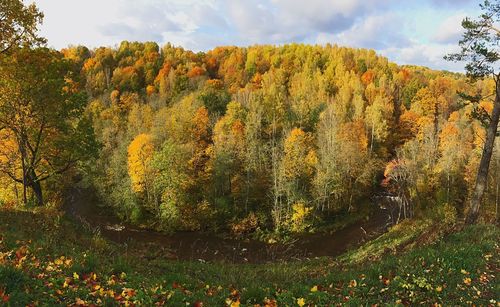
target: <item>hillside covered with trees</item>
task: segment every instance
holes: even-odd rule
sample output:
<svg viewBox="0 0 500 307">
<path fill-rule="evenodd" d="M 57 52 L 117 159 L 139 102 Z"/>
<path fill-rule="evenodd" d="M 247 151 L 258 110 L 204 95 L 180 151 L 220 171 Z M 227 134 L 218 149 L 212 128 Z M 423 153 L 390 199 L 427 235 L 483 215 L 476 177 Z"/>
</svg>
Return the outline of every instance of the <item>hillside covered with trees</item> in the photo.
<svg viewBox="0 0 500 307">
<path fill-rule="evenodd" d="M 61 50 L 49 49 L 37 30 L 44 17 L 35 4 L 25 5 L 21 0 L 0 1 L 0 305 L 185 305 L 241 306 L 313 305 L 383 303 L 401 305 L 450 303 L 498 306 L 498 207 L 500 200 L 500 145 L 497 125 L 500 117 L 500 73 L 495 70 L 500 58 L 499 1 L 484 1 L 479 19 L 466 18 L 459 52 L 447 56 L 448 60 L 466 62 L 464 74 L 393 63 L 373 50 L 349 48 L 332 44 L 318 45 L 296 44 L 217 47 L 204 52 L 195 52 L 167 43 L 124 41 L 113 47 L 70 46 Z M 180 256 L 162 239 L 173 240 L 175 234 L 196 236 L 193 244 L 179 247 L 192 250 L 189 258 Z M 313 239 L 318 251 L 327 242 L 340 245 L 336 253 L 308 254 L 299 249 L 309 244 Z M 224 242 L 211 249 L 213 259 L 200 258 L 194 244 L 205 239 L 205 243 Z M 274 256 L 249 264 L 250 246 Z M 242 260 L 223 256 L 222 246 Z M 115 233 L 121 240 L 105 238 L 106 231 Z M 92 217 L 112 222 L 92 225 Z M 89 213 L 87 221 L 76 210 Z M 148 234 L 158 240 L 145 240 Z M 211 261 L 220 255 L 223 261 Z"/>
<path fill-rule="evenodd" d="M 59 173 L 59 168 L 82 175 L 88 184 L 95 187 L 100 197 L 116 214 L 129 221 L 146 224 L 160 230 L 231 229 L 236 232 L 251 232 L 258 228 L 280 231 L 301 232 L 325 223 L 336 214 L 356 211 L 378 193 L 391 193 L 403 198 L 402 217 L 411 217 L 428 209 L 449 211 L 453 215 L 463 216 L 474 183 L 485 135 L 485 128 L 479 119 L 491 113 L 494 104 L 487 97 L 475 104 L 467 103 L 463 95 L 486 97 L 495 89 L 495 81 L 486 79 L 469 82 L 464 75 L 430 70 L 422 67 L 399 66 L 369 50 L 359 50 L 332 45 L 310 46 L 297 44 L 281 46 L 219 47 L 205 53 L 196 53 L 168 44 L 160 48 L 156 43 L 124 42 L 116 48 L 103 47 L 92 50 L 79 46 L 58 51 L 39 49 L 17 53 L 16 63 L 31 60 L 36 56 L 47 58 L 64 71 L 47 70 L 43 61 L 31 63 L 33 67 L 13 66 L 13 76 L 44 72 L 53 74 L 50 84 L 64 90 L 65 107 L 53 100 L 55 112 L 42 100 L 40 107 L 52 117 L 44 117 L 44 122 L 22 123 L 30 128 L 49 127 L 29 136 L 29 141 L 59 137 L 53 146 L 48 142 L 32 156 L 47 154 L 32 167 L 38 178 L 50 173 L 49 181 L 30 179 L 43 185 L 49 202 L 56 198 L 64 172 Z M 20 162 L 11 135 L 6 128 L 2 134 L 2 181 L 9 184 L 2 186 L 1 201 L 6 204 L 22 204 L 22 186 L 19 182 Z M 490 221 L 494 220 L 499 197 L 500 171 L 500 152 L 497 141 L 491 165 L 483 218 Z M 25 86 L 30 88 L 35 81 L 45 92 L 43 81 L 28 80 Z M 33 186 L 28 196 L 37 196 L 37 187 Z M 64 152 L 51 153 L 62 145 Z M 56 154 L 58 166 L 50 160 Z"/>
</svg>

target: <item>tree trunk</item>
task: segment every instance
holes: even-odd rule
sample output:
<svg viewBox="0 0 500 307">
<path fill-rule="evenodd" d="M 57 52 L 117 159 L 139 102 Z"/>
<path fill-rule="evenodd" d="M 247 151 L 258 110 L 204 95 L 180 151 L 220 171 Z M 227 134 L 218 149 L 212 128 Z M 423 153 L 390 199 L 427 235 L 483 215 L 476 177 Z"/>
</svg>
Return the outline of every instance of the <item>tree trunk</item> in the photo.
<svg viewBox="0 0 500 307">
<path fill-rule="evenodd" d="M 26 206 L 28 202 L 27 199 L 27 188 L 28 184 L 26 160 L 26 151 L 25 142 L 23 137 L 20 137 L 18 142 L 19 152 L 21 156 L 22 171 L 22 175 L 23 195 L 23 204 Z"/>
<path fill-rule="evenodd" d="M 473 224 L 476 222 L 479 215 L 479 211 L 486 187 L 489 168 L 495 141 L 498 125 L 500 114 L 500 78 L 496 77 L 495 97 L 494 106 L 489 126 L 487 130 L 486 138 L 480 162 L 479 166 L 472 198 L 470 204 L 470 208 L 466 218 L 466 224 Z"/>
<path fill-rule="evenodd" d="M 42 190 L 41 185 L 39 181 L 36 181 L 31 184 L 31 186 L 32 190 L 36 198 L 36 204 L 39 206 L 43 206 L 44 204 Z"/>
<path fill-rule="evenodd" d="M 44 202 L 43 199 L 43 195 L 40 181 L 39 181 L 37 176 L 34 170 L 32 168 L 29 172 L 29 184 L 32 190 L 34 195 L 36 198 L 36 204 L 39 206 L 43 206 Z"/>
<path fill-rule="evenodd" d="M 23 174 L 22 178 L 23 192 L 23 203 L 26 207 L 27 203 L 27 180 L 26 167 L 24 159 L 24 157 L 21 157 L 22 165 L 22 170 Z"/>
</svg>

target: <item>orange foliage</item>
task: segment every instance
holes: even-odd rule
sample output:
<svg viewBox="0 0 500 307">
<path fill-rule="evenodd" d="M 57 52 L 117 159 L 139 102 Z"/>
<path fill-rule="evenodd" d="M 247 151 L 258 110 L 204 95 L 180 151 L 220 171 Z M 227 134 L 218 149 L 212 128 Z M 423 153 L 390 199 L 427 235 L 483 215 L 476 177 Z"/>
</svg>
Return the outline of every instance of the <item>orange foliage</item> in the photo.
<svg viewBox="0 0 500 307">
<path fill-rule="evenodd" d="M 223 82 L 221 80 L 215 79 L 209 79 L 211 80 L 207 80 L 206 83 L 207 85 L 214 88 L 215 89 L 222 89 L 224 86 Z"/>
<path fill-rule="evenodd" d="M 368 70 L 361 76 L 361 80 L 365 86 L 373 82 L 375 76 L 375 72 L 374 74 L 373 70 Z"/>
<path fill-rule="evenodd" d="M 111 101 L 114 103 L 118 103 L 120 96 L 120 92 L 117 90 L 113 90 L 110 95 Z"/>
<path fill-rule="evenodd" d="M 187 74 L 187 75 L 189 78 L 193 78 L 201 76 L 205 74 L 206 72 L 202 67 L 196 66 L 195 65 Z"/>
<path fill-rule="evenodd" d="M 88 72 L 92 70 L 96 65 L 96 61 L 92 58 L 90 58 L 86 60 L 83 66 L 83 70 L 86 72 Z"/>
<path fill-rule="evenodd" d="M 172 67 L 171 63 L 169 62 L 165 62 L 163 66 L 159 71 L 157 76 L 155 79 L 155 84 L 161 80 L 167 77 L 169 74 Z"/>
<path fill-rule="evenodd" d="M 403 143 L 412 138 L 418 133 L 418 126 L 417 122 L 419 117 L 415 112 L 409 111 L 405 111 L 400 117 L 399 127 L 399 131 L 402 144 Z"/>
<path fill-rule="evenodd" d="M 231 130 L 232 134 L 237 137 L 243 137 L 244 135 L 244 129 L 245 129 L 244 125 L 240 120 L 236 120 L 232 125 Z"/>
<path fill-rule="evenodd" d="M 200 107 L 196 112 L 192 120 L 192 130 L 191 132 L 192 138 L 195 143 L 197 147 L 201 147 L 204 149 L 208 144 L 210 140 L 209 129 L 209 120 L 210 122 L 208 111 L 205 107 Z"/>
<path fill-rule="evenodd" d="M 154 86 L 150 85 L 149 84 L 146 88 L 146 93 L 149 97 L 150 96 L 155 93 L 156 93 L 156 88 Z"/>
<path fill-rule="evenodd" d="M 339 135 L 342 140 L 345 141 L 351 142 L 356 145 L 358 151 L 362 152 L 366 152 L 368 145 L 368 136 L 366 135 L 363 121 L 357 119 L 357 121 L 345 123 L 342 127 Z"/>
<path fill-rule="evenodd" d="M 482 109 L 484 109 L 491 117 L 491 115 L 493 111 L 493 103 L 490 101 L 481 101 L 479 105 Z"/>
<path fill-rule="evenodd" d="M 261 74 L 257 72 L 253 77 L 251 82 L 252 82 L 254 90 L 255 89 L 261 88 L 263 79 Z"/>
<path fill-rule="evenodd" d="M 406 82 L 410 79 L 411 75 L 410 71 L 408 69 L 404 68 L 402 68 L 399 73 L 401 76 L 403 81 Z"/>
</svg>

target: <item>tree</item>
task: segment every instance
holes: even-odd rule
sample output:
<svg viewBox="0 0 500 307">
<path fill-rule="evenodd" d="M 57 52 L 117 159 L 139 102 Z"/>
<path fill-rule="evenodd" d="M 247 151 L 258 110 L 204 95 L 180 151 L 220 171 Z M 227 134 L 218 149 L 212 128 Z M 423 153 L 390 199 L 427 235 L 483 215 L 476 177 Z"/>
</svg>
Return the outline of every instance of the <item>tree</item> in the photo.
<svg viewBox="0 0 500 307">
<path fill-rule="evenodd" d="M 310 199 L 310 195 L 311 182 L 316 168 L 317 160 L 317 155 L 314 146 L 314 140 L 311 133 L 307 133 L 299 128 L 294 128 L 289 132 L 284 140 L 283 149 L 283 156 L 280 167 L 283 180 L 284 194 L 287 203 L 284 213 L 288 221 L 292 223 L 289 227 L 293 230 L 297 230 L 302 227 L 305 227 L 304 222 L 305 217 L 309 214 L 310 208 L 306 202 Z"/>
<path fill-rule="evenodd" d="M 439 145 L 440 157 L 437 165 L 439 170 L 444 178 L 446 183 L 441 185 L 442 192 L 445 188 L 445 195 L 446 203 L 451 204 L 463 205 L 464 200 L 461 196 L 466 193 L 467 189 L 461 184 L 464 180 L 465 166 L 472 150 L 473 136 L 470 126 L 470 120 L 465 116 L 461 116 L 458 110 L 450 115 L 448 122 L 444 124 L 439 136 Z"/>
<path fill-rule="evenodd" d="M 95 154 L 97 148 L 90 122 L 82 115 L 85 107 L 86 97 L 71 86 L 71 63 L 64 59 L 60 53 L 46 48 L 31 49 L 27 48 L 15 49 L 10 56 L 0 57 L 0 131 L 4 130 L 16 142 L 21 175 L 2 169 L 11 179 L 23 185 L 23 201 L 27 204 L 27 188 L 31 189 L 39 205 L 43 204 L 42 188 L 41 183 L 52 176 L 63 173 L 77 165 L 78 162 Z"/>
<path fill-rule="evenodd" d="M 138 193 L 142 193 L 145 192 L 149 198 L 151 191 L 152 176 L 151 162 L 154 152 L 154 148 L 151 135 L 147 134 L 140 134 L 133 139 L 128 148 L 128 170 L 132 185 L 133 190 Z"/>
<path fill-rule="evenodd" d="M 495 65 L 500 59 L 500 51 L 499 47 L 500 39 L 500 30 L 495 27 L 495 23 L 500 22 L 500 2 L 497 0 L 491 1 L 485 0 L 481 7 L 483 13 L 478 19 L 474 20 L 467 18 L 461 23 L 465 31 L 459 43 L 461 50 L 460 52 L 446 56 L 446 59 L 454 61 L 468 61 L 465 67 L 468 75 L 474 79 L 481 79 L 491 77 L 495 80 L 494 105 L 492 113 L 486 120 L 487 131 L 472 197 L 470 201 L 470 208 L 466 218 L 466 223 L 471 224 L 475 223 L 479 215 L 480 208 L 487 184 L 488 173 L 498 127 L 500 112 L 500 72 L 495 69 Z M 476 97 L 471 101 L 476 103 L 480 100 Z"/>
<path fill-rule="evenodd" d="M 45 43 L 45 39 L 38 37 L 37 33 L 38 29 L 38 25 L 43 21 L 43 14 L 38 9 L 34 3 L 26 7 L 21 0 L 0 0 L 0 54 L 5 53 L 15 46 L 25 45 L 40 44 Z"/>
<path fill-rule="evenodd" d="M 172 230 L 176 228 L 182 217 L 179 212 L 185 204 L 186 199 L 185 187 L 189 179 L 186 173 L 185 157 L 181 148 L 167 140 L 159 151 L 155 153 L 151 162 L 152 166 L 157 174 L 154 179 L 154 188 L 160 195 L 160 201 L 155 209 L 155 213 L 162 223 L 161 228 L 165 230 Z"/>
<path fill-rule="evenodd" d="M 215 201 L 223 205 L 225 211 L 239 208 L 230 208 L 226 205 L 240 203 L 236 200 L 241 200 L 244 192 L 243 185 L 244 173 L 245 141 L 245 129 L 244 120 L 246 116 L 246 110 L 237 102 L 230 102 L 227 106 L 226 114 L 215 124 L 213 131 L 213 144 L 209 149 L 211 157 L 210 166 L 212 170 L 212 179 L 214 190 L 214 197 Z"/>
<path fill-rule="evenodd" d="M 374 142 L 381 143 L 385 141 L 389 134 L 389 118 L 392 112 L 391 106 L 387 97 L 380 96 L 376 96 L 372 104 L 367 107 L 365 112 L 366 114 L 366 120 L 368 125 L 370 129 L 371 138 L 370 145 L 370 155 L 374 149 Z"/>
</svg>

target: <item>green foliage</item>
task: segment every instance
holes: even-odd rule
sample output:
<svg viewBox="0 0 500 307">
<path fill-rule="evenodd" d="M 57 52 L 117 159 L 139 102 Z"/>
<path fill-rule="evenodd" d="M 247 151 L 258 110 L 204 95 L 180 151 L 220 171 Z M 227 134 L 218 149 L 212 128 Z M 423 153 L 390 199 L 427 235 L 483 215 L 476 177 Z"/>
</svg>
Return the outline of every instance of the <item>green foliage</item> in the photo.
<svg viewBox="0 0 500 307">
<path fill-rule="evenodd" d="M 475 151 L 481 147 L 481 141 L 473 139 L 478 130 L 467 106 L 461 105 L 455 91 L 460 88 L 471 95 L 489 89 L 486 83 L 467 84 L 464 77 L 412 66 L 399 67 L 370 51 L 329 46 L 321 47 L 294 44 L 280 47 L 265 46 L 216 48 L 202 55 L 166 44 L 158 54 L 155 44 L 123 42 L 118 49 L 96 49 L 82 66 L 88 85 L 95 74 L 109 72 L 109 84 L 103 77 L 99 90 L 90 92 L 93 100 L 89 107 L 97 139 L 103 144 L 97 170 L 90 181 L 98 186 L 104 201 L 130 220 L 148 220 L 147 224 L 162 230 L 216 228 L 231 229 L 251 213 L 271 217 L 275 225 L 263 224 L 269 230 L 282 230 L 293 214 L 292 205 L 301 202 L 312 208 L 310 215 L 316 217 L 297 229 L 311 229 L 323 218 L 345 211 L 353 211 L 374 194 L 386 189 L 406 197 L 411 216 L 438 203 L 451 203 L 461 216 L 472 182 L 469 178 L 475 167 Z M 147 192 L 135 193 L 124 170 L 125 148 L 140 134 L 150 134 L 156 164 L 150 175 L 156 179 Z M 408 176 L 403 192 L 387 176 L 383 187 L 379 184 L 386 164 L 395 158 L 404 160 Z M 116 77 L 125 71 L 156 74 L 152 83 L 143 75 L 136 85 L 118 86 Z M 294 131 L 303 131 L 304 137 L 290 137 Z M 122 90 L 101 96 L 117 87 Z M 207 217 L 204 213 L 208 208 L 214 212 Z M 127 77 L 124 82 L 135 81 Z"/>
<path fill-rule="evenodd" d="M 49 54 L 57 60 L 42 72 L 43 65 L 6 66 L 14 72 L 38 78 L 35 72 L 47 74 L 54 82 L 35 90 L 30 87 L 22 97 L 42 97 L 41 92 L 52 92 L 49 87 L 64 86 L 63 108 L 56 110 L 50 122 L 58 129 L 57 137 L 51 135 L 48 149 L 61 151 L 63 158 L 40 164 L 35 174 L 53 172 L 42 186 L 49 198 L 55 198 L 63 160 L 71 159 L 70 172 L 84 176 L 84 181 L 96 188 L 102 200 L 119 216 L 127 220 L 163 230 L 220 228 L 229 229 L 253 212 L 259 216 L 267 216 L 261 225 L 267 230 L 283 230 L 293 215 L 293 205 L 300 202 L 312 210 L 307 215 L 315 216 L 294 231 L 314 229 L 319 221 L 345 211 L 355 212 L 365 200 L 384 190 L 405 197 L 412 216 L 437 204 L 452 204 L 462 216 L 477 166 L 477 150 L 482 147 L 480 121 L 468 116 L 478 111 L 460 103 L 455 91 L 460 88 L 470 96 L 489 92 L 491 85 L 488 80 L 467 85 L 464 76 L 434 71 L 418 67 L 394 65 L 371 51 L 330 46 L 311 46 L 296 44 L 283 46 L 223 47 L 199 54 L 169 45 L 160 48 L 156 43 L 124 42 L 117 49 L 101 47 L 94 50 L 78 47 L 60 51 L 25 50 L 25 54 Z M 0 133 L 0 163 L 4 178 L 20 179 L 22 164 L 17 154 L 13 135 Z M 134 167 L 144 165 L 143 171 L 130 171 L 127 148 L 141 135 L 148 135 L 148 155 L 134 159 Z M 397 185 L 389 172 L 381 187 L 382 172 L 394 158 L 406 167 L 406 180 Z M 1 200 L 7 203 L 20 203 L 15 199 L 17 184 L 4 186 Z M 483 115 L 490 111 L 487 101 L 478 101 Z M 494 189 L 489 189 L 488 200 L 494 199 Z M 489 184 L 494 187 L 498 181 L 495 177 Z"/>
<path fill-rule="evenodd" d="M 8 52 L 11 48 L 21 46 L 28 46 L 46 43 L 46 40 L 38 36 L 38 27 L 42 22 L 44 15 L 38 9 L 34 3 L 28 6 L 26 6 L 22 1 L 16 0 L 12 1 L 2 1 L 0 4 L 0 10 L 2 18 L 0 20 L 0 27 L 3 31 L 0 35 L 0 54 Z"/>
<path fill-rule="evenodd" d="M 28 279 L 24 272 L 18 269 L 8 266 L 0 265 L 0 289 L 2 289 L 8 293 L 12 292 L 16 290 L 18 291 L 24 288 L 24 287 L 28 281 Z"/>
<path fill-rule="evenodd" d="M 284 263 L 251 264 L 209 263 L 166 260 L 162 255 L 155 256 L 158 247 L 124 246 L 110 244 L 110 249 L 104 251 L 90 250 L 88 245 L 93 235 L 65 221 L 57 230 L 60 239 L 57 245 L 50 247 L 39 230 L 43 215 L 32 215 L 27 212 L 2 211 L 0 215 L 0 232 L 3 240 L 0 244 L 0 298 L 12 305 L 26 305 L 36 301 L 42 305 L 64 305 L 72 303 L 111 305 L 131 303 L 145 305 L 163 304 L 174 305 L 201 302 L 205 305 L 225 305 L 233 303 L 245 306 L 260 304 L 299 305 L 303 303 L 321 306 L 331 304 L 394 304 L 449 304 L 454 305 L 471 304 L 482 305 L 495 304 L 498 287 L 495 276 L 500 259 L 497 246 L 498 228 L 492 225 L 481 225 L 470 227 L 426 245 L 419 244 L 396 252 L 384 248 L 380 241 L 369 242 L 377 247 L 371 251 L 381 251 L 378 257 L 359 259 L 351 256 L 358 254 L 356 250 L 338 259 L 317 259 Z M 400 239 L 408 233 L 427 232 L 433 224 L 413 226 L 406 221 L 385 236 L 407 247 L 407 241 Z"/>
<path fill-rule="evenodd" d="M 199 94 L 198 99 L 200 99 L 209 112 L 211 114 L 215 114 L 219 115 L 223 114 L 226 109 L 227 105 L 231 99 L 231 95 L 223 90 L 218 90 L 212 86 L 209 85 Z"/>
<path fill-rule="evenodd" d="M 17 153 L 11 151 L 1 166 L 1 172 L 14 181 L 22 184 L 32 191 L 38 205 L 43 204 L 42 182 L 56 175 L 60 175 L 74 169 L 78 162 L 96 157 L 98 148 L 91 124 L 83 115 L 87 97 L 80 89 L 77 79 L 73 79 L 72 64 L 58 52 L 44 48 L 30 49 L 26 47 L 14 50 L 7 55 L 0 57 L 0 94 L 0 125 L 5 141 L 10 142 L 17 140 Z M 23 193 L 23 202 L 27 203 L 26 193 Z"/>
<path fill-rule="evenodd" d="M 174 230 L 178 227 L 181 218 L 179 208 L 185 203 L 183 199 L 183 186 L 186 179 L 185 171 L 182 167 L 181 160 L 183 154 L 179 147 L 168 141 L 162 145 L 161 150 L 155 154 L 152 164 L 155 171 L 159 174 L 154 181 L 155 190 L 161 191 L 160 202 L 157 212 L 159 218 L 162 224 L 161 229 Z"/>
</svg>

